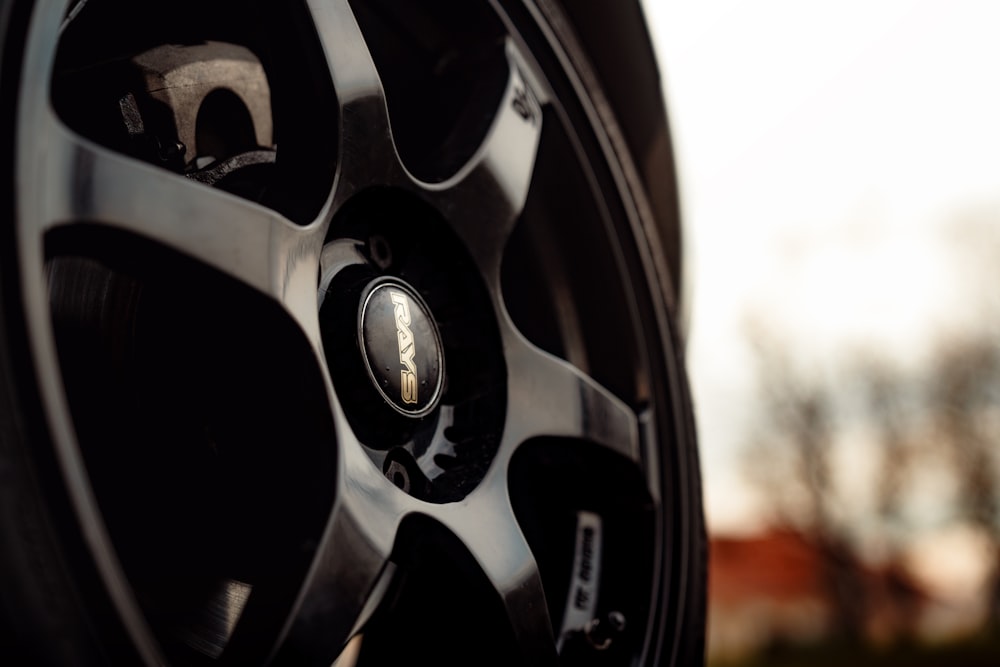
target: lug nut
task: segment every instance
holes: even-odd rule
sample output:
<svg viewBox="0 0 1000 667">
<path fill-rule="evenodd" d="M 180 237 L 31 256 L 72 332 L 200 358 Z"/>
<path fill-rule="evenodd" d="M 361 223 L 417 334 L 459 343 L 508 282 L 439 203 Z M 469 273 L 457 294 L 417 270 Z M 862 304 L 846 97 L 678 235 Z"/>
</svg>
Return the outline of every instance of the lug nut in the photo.
<svg viewBox="0 0 1000 667">
<path fill-rule="evenodd" d="M 388 466 L 385 472 L 385 476 L 396 486 L 406 493 L 410 492 L 410 483 L 408 471 L 399 461 L 392 461 Z"/>
<path fill-rule="evenodd" d="M 626 627 L 626 618 L 620 611 L 612 611 L 600 618 L 595 618 L 588 623 L 585 629 L 585 634 L 589 643 L 597 650 L 604 650 L 610 647 L 612 641 L 622 634 Z"/>
<path fill-rule="evenodd" d="M 391 249 L 386 239 L 382 236 L 378 235 L 374 235 L 369 240 L 369 249 L 371 257 L 374 262 L 380 269 L 384 270 L 388 269 L 392 262 L 392 254 Z"/>
</svg>

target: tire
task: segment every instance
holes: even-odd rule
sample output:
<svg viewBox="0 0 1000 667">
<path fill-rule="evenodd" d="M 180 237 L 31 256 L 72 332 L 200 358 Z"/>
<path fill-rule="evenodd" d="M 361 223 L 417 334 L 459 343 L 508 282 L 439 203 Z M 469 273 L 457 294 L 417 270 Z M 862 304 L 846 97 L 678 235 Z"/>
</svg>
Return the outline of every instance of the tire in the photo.
<svg viewBox="0 0 1000 667">
<path fill-rule="evenodd" d="M 637 136 L 665 126 L 658 96 L 636 95 L 645 110 L 614 117 L 626 98 L 617 82 L 609 99 L 600 88 L 614 61 L 587 39 L 600 12 L 562 9 L 554 2 L 408 3 L 339 0 L 145 3 L 140 13 L 124 0 L 51 1 L 0 3 L 0 135 L 4 144 L 0 206 L 0 658 L 7 664 L 440 664 L 695 665 L 704 662 L 705 546 L 694 424 L 672 308 L 679 261 L 669 150 L 636 166 Z M 653 68 L 641 19 L 634 33 L 647 72 Z"/>
</svg>

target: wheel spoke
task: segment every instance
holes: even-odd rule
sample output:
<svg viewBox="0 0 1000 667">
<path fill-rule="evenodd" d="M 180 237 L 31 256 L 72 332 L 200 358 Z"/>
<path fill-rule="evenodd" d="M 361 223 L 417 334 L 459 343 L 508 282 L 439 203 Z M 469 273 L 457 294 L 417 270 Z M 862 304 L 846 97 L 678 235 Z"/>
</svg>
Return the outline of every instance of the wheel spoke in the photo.
<svg viewBox="0 0 1000 667">
<path fill-rule="evenodd" d="M 329 665 L 378 607 L 392 577 L 394 568 L 389 558 L 403 511 L 390 495 L 400 501 L 399 494 L 387 489 L 368 461 L 356 460 L 347 464 L 348 473 L 342 480 L 340 493 L 302 589 L 296 595 L 287 588 L 278 589 L 278 594 L 251 600 L 246 615 L 224 657 L 233 664 L 243 664 L 243 659 L 267 654 L 280 646 L 281 654 L 296 664 Z M 364 456 L 360 451 L 347 456 Z"/>
<path fill-rule="evenodd" d="M 340 506 L 333 514 L 321 547 L 317 554 L 305 589 L 298 601 L 289 589 L 283 586 L 272 591 L 254 591 L 236 630 L 224 653 L 225 660 L 230 664 L 242 664 L 275 651 L 282 640 L 286 640 L 282 650 L 295 658 L 297 664 L 329 665 L 353 634 L 352 630 L 361 623 L 384 591 L 381 579 L 391 577 L 391 568 L 386 553 L 369 539 L 358 518 L 348 509 Z"/>
<path fill-rule="evenodd" d="M 388 564 L 388 552 L 372 542 L 361 522 L 361 518 L 349 510 L 342 508 L 335 513 L 309 582 L 290 629 L 289 646 L 296 656 L 305 657 L 320 664 L 328 664 L 336 657 L 353 634 L 352 630 L 361 625 L 377 604 L 384 587 L 379 585 L 386 572 Z"/>
<path fill-rule="evenodd" d="M 506 87 L 485 140 L 470 160 L 454 177 L 443 183 L 425 186 L 467 247 L 489 283 L 499 284 L 500 263 L 505 245 L 523 209 L 532 179 L 541 132 L 542 118 L 540 105 L 522 73 L 525 67 L 514 46 L 508 41 L 507 51 L 509 74 Z"/>
<path fill-rule="evenodd" d="M 342 463 L 337 503 L 314 559 L 312 568 L 288 624 L 288 638 L 284 650 L 295 664 L 329 665 L 354 635 L 363 629 L 364 624 L 380 603 L 393 572 L 393 564 L 389 561 L 402 518 L 412 506 L 412 499 L 389 486 L 367 457 L 348 425 L 339 405 L 334 403 L 339 455 Z"/>
<path fill-rule="evenodd" d="M 460 538 L 478 563 L 502 601 L 522 659 L 518 664 L 533 665 L 555 665 L 557 660 L 553 631 L 538 566 L 511 508 L 505 487 L 496 484 L 493 492 L 479 495 L 470 506 L 457 508 L 455 512 L 441 512 L 438 517 Z"/>
<path fill-rule="evenodd" d="M 354 193 L 372 184 L 388 184 L 399 181 L 404 173 L 395 150 L 391 134 L 384 90 L 369 49 L 348 0 L 309 0 L 308 6 L 327 61 L 340 109 L 340 128 L 338 177 L 335 195 L 335 207 Z"/>
<path fill-rule="evenodd" d="M 297 226 L 270 209 L 111 151 L 80 137 L 53 119 L 49 135 L 53 150 L 47 162 L 49 184 L 44 199 L 36 202 L 45 228 L 84 222 L 116 228 L 178 251 L 268 295 L 283 304 L 302 323 L 315 317 L 308 312 L 315 309 L 315 278 L 320 247 L 315 235 Z"/>
<path fill-rule="evenodd" d="M 334 278 L 347 267 L 364 265 L 366 261 L 361 249 L 364 244 L 354 239 L 339 239 L 323 247 L 320 257 L 320 282 L 318 292 L 318 306 L 322 307 Z"/>
<path fill-rule="evenodd" d="M 638 424 L 636 414 L 623 402 L 577 367 L 536 347 L 508 324 L 503 334 L 508 370 L 508 418 L 501 451 L 509 451 L 529 438 L 540 436 L 557 436 L 583 438 L 604 447 L 636 463 L 640 462 Z"/>
</svg>

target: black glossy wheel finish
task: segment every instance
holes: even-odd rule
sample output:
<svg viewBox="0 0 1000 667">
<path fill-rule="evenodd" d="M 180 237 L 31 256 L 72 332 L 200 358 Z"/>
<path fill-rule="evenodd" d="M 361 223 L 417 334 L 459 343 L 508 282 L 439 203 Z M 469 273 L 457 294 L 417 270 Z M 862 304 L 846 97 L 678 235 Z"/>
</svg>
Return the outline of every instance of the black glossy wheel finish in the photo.
<svg viewBox="0 0 1000 667">
<path fill-rule="evenodd" d="M 60 2 L 20 3 L 6 28 L 4 66 L 15 69 L 16 106 L 5 111 L 14 136 L 12 245 L 2 264 L 8 312 L 23 320 L 23 336 L 4 336 L 30 362 L 17 390 L 40 405 L 27 455 L 41 472 L 40 496 L 66 509 L 52 523 L 72 580 L 81 581 L 80 607 L 99 610 L 90 630 L 100 648 L 151 664 L 295 664 L 432 662 L 436 664 L 667 664 L 674 661 L 693 613 L 684 597 L 702 577 L 690 557 L 702 535 L 689 413 L 655 257 L 659 252 L 603 121 L 545 11 L 529 3 L 406 3 L 318 0 L 296 3 L 154 3 L 129 32 L 111 29 L 126 3 L 92 0 L 84 5 Z M 224 75 L 236 60 L 243 83 L 228 96 Z M 273 113 L 273 145 L 259 126 L 265 108 Z M 175 79 L 200 93 L 166 93 Z"/>
</svg>

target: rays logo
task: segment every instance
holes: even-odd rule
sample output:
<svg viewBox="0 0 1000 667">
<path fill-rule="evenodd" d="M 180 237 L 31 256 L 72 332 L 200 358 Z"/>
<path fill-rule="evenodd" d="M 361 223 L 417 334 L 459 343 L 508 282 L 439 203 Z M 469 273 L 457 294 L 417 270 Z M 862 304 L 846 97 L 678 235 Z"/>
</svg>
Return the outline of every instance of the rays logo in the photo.
<svg viewBox="0 0 1000 667">
<path fill-rule="evenodd" d="M 390 297 L 393 304 L 400 362 L 403 367 L 401 371 L 401 398 L 404 403 L 413 404 L 417 402 L 418 381 L 415 360 L 415 342 L 410 326 L 411 318 L 408 298 L 404 293 L 390 290 Z"/>
</svg>

